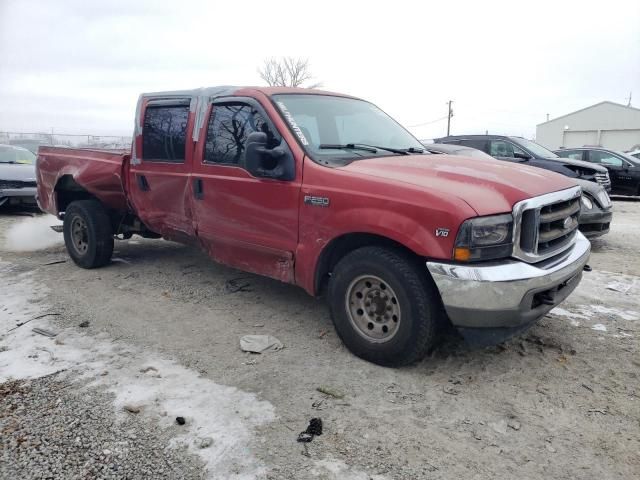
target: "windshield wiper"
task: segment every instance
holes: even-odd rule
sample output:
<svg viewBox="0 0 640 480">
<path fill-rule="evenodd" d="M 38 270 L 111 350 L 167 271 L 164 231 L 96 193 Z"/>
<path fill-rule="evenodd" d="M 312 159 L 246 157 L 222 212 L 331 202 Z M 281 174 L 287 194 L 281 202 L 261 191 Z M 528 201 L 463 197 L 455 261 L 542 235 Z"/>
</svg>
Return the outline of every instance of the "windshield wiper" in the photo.
<svg viewBox="0 0 640 480">
<path fill-rule="evenodd" d="M 410 147 L 406 149 L 403 149 L 403 151 L 410 153 L 420 153 L 420 154 L 424 153 L 425 150 L 420 148 Z"/>
<path fill-rule="evenodd" d="M 411 153 L 422 153 L 422 150 L 418 149 L 414 149 L 413 147 L 406 149 L 398 149 L 389 147 L 385 147 L 376 145 L 372 145 L 360 143 L 348 143 L 346 144 L 323 144 L 319 145 L 319 149 L 357 149 L 373 153 L 377 153 L 377 150 L 382 150 L 397 154 L 403 155 L 407 155 Z"/>
<path fill-rule="evenodd" d="M 348 144 L 320 144 L 318 148 L 321 149 L 343 149 L 360 150 L 367 151 L 373 153 L 377 153 L 377 149 L 369 146 L 350 143 Z"/>
</svg>

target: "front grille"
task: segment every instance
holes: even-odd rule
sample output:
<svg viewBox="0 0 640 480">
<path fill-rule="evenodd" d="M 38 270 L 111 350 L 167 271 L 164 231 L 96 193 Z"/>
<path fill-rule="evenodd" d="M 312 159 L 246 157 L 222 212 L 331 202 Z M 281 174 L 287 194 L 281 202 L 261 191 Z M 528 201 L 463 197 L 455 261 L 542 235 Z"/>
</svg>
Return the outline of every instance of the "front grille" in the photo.
<svg viewBox="0 0 640 480">
<path fill-rule="evenodd" d="M 514 243 L 514 256 L 530 263 L 534 263 L 549 258 L 566 250 L 572 246 L 575 240 L 579 224 L 578 219 L 580 212 L 580 187 L 570 189 L 545 195 L 520 202 L 514 207 L 515 234 Z"/>
<path fill-rule="evenodd" d="M 596 172 L 594 176 L 596 182 L 603 187 L 603 188 L 608 189 L 611 187 L 611 183 L 610 179 L 609 174 L 608 172 Z"/>
<path fill-rule="evenodd" d="M 36 187 L 37 183 L 34 181 L 24 181 L 4 180 L 0 180 L 0 189 L 19 189 L 23 188 Z"/>
</svg>

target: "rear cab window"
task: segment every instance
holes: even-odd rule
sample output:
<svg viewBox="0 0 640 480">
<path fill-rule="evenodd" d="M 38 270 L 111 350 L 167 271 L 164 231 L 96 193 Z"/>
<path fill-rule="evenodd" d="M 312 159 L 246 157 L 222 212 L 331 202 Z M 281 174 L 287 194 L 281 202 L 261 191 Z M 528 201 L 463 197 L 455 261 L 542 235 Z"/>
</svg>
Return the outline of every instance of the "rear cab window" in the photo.
<svg viewBox="0 0 640 480">
<path fill-rule="evenodd" d="M 142 161 L 153 162 L 184 163 L 187 131 L 187 125 L 189 117 L 189 103 L 181 102 L 177 104 L 149 104 L 145 111 L 142 134 Z"/>
</svg>

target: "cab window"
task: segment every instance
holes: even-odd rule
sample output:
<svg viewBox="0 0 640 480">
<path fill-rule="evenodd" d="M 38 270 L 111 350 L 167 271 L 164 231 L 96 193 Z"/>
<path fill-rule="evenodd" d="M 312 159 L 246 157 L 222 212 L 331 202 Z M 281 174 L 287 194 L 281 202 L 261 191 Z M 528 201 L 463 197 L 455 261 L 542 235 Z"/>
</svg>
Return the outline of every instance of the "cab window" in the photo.
<svg viewBox="0 0 640 480">
<path fill-rule="evenodd" d="M 145 110 L 142 135 L 143 141 L 142 157 L 144 161 L 157 162 L 184 163 L 187 125 L 189 114 L 189 105 L 164 105 L 160 106 L 150 105 Z"/>
<path fill-rule="evenodd" d="M 244 166 L 244 157 L 247 139 L 252 132 L 262 132 L 267 134 L 268 140 L 268 148 L 273 148 L 278 145 L 279 141 L 272 132 L 263 115 L 253 107 L 247 104 L 239 103 L 232 103 L 228 104 L 215 104 L 208 124 L 204 160 L 208 163 Z"/>
</svg>

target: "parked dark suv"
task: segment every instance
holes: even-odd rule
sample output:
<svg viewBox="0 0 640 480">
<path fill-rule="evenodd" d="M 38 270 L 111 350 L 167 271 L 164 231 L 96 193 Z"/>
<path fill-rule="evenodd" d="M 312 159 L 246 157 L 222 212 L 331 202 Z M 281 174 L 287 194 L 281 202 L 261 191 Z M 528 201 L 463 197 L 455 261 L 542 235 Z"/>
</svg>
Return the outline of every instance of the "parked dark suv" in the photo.
<svg viewBox="0 0 640 480">
<path fill-rule="evenodd" d="M 611 189 L 611 183 L 606 168 L 583 161 L 562 158 L 538 144 L 534 142 L 520 137 L 495 135 L 468 135 L 466 136 L 450 136 L 434 140 L 435 143 L 460 144 L 481 150 L 493 157 L 502 160 L 521 163 L 557 172 L 567 176 L 596 182 L 602 186 L 608 191 Z"/>
<path fill-rule="evenodd" d="M 549 170 L 574 178 L 583 190 L 582 207 L 579 219 L 580 229 L 586 237 L 593 237 L 603 235 L 609 231 L 612 216 L 610 200 L 606 192 L 612 188 L 607 170 L 603 167 L 585 162 L 558 157 L 552 152 L 532 141 L 519 137 L 492 135 L 469 135 L 467 136 L 450 136 L 433 140 L 436 142 L 475 148 L 484 152 L 497 159 L 514 162 Z"/>
<path fill-rule="evenodd" d="M 581 148 L 562 149 L 554 152 L 561 157 L 577 160 L 581 160 L 600 165 L 606 168 L 609 172 L 612 186 L 611 193 L 619 195 L 640 195 L 640 159 L 624 153 L 607 149 L 595 147 L 583 147 Z"/>
</svg>

